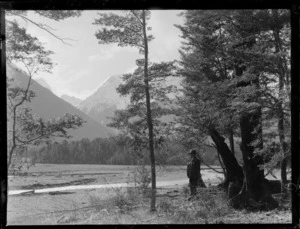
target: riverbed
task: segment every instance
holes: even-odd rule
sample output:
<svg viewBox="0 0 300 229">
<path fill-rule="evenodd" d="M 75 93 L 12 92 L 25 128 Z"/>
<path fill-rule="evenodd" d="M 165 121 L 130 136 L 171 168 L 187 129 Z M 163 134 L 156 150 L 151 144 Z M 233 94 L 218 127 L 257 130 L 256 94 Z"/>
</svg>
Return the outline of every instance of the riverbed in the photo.
<svg viewBox="0 0 300 229">
<path fill-rule="evenodd" d="M 88 208 L 90 204 L 90 197 L 94 196 L 103 200 L 108 199 L 114 194 L 114 190 L 125 187 L 132 187 L 136 185 L 134 181 L 134 175 L 138 166 L 94 165 L 78 165 L 38 164 L 24 172 L 22 176 L 8 176 L 8 196 L 7 215 L 8 225 L 24 225 L 55 224 L 59 221 L 59 217 L 69 211 L 80 208 Z M 184 187 L 188 187 L 188 179 L 186 176 L 186 166 L 157 166 L 156 172 L 158 196 L 171 190 L 174 191 L 182 190 Z M 214 166 L 215 171 L 203 165 L 201 169 L 202 178 L 207 186 L 215 185 L 221 182 L 223 178 L 220 167 Z M 147 167 L 148 171 L 151 168 Z"/>
</svg>

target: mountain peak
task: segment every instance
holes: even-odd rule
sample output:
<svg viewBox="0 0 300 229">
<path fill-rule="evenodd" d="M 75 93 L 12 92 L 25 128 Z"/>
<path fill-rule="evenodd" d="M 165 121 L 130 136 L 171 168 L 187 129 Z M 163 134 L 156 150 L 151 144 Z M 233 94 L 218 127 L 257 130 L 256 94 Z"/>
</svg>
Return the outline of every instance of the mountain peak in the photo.
<svg viewBox="0 0 300 229">
<path fill-rule="evenodd" d="M 121 77 L 123 76 L 121 75 L 114 75 L 109 77 L 99 86 L 99 87 L 97 91 L 101 88 L 104 87 L 110 87 L 112 86 L 117 87 L 123 82 Z"/>
<path fill-rule="evenodd" d="M 122 83 L 122 75 L 113 75 L 105 80 L 95 92 L 80 103 L 78 107 L 80 109 L 99 123 L 106 124 L 110 122 L 107 117 L 113 117 L 115 109 L 124 109 L 129 103 L 129 98 L 125 97 L 119 95 L 116 90 L 118 86 Z"/>
</svg>

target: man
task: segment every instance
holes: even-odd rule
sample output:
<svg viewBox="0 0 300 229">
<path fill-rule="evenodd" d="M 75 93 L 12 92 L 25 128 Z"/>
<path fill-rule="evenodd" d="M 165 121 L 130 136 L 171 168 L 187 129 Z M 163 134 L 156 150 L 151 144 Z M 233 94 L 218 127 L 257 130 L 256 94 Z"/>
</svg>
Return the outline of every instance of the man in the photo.
<svg viewBox="0 0 300 229">
<path fill-rule="evenodd" d="M 200 172 L 200 161 L 197 157 L 197 153 L 195 149 L 194 149 L 189 152 L 191 159 L 191 160 L 187 167 L 187 175 L 189 179 L 189 183 L 190 187 L 191 195 L 195 195 L 197 186 L 205 187 L 205 185 L 202 179 Z"/>
</svg>

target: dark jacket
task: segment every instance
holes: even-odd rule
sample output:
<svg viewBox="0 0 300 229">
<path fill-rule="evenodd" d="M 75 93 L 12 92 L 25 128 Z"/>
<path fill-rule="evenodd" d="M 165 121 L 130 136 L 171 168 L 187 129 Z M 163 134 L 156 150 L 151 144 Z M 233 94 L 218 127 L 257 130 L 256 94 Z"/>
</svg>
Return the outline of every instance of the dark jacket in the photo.
<svg viewBox="0 0 300 229">
<path fill-rule="evenodd" d="M 197 158 L 193 158 L 189 164 L 188 163 L 187 170 L 187 175 L 190 180 L 198 180 L 198 179 L 200 176 L 200 160 Z"/>
</svg>

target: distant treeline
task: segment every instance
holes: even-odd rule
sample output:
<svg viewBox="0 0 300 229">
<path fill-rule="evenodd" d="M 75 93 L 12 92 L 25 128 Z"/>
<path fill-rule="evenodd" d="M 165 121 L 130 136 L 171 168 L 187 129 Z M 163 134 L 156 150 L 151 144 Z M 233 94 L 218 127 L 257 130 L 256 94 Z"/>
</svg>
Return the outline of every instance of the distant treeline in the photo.
<svg viewBox="0 0 300 229">
<path fill-rule="evenodd" d="M 56 142 L 39 147 L 30 149 L 28 155 L 35 163 L 76 164 L 104 164 L 127 165 L 132 165 L 139 164 L 142 162 L 148 164 L 150 162 L 148 149 L 140 150 L 134 148 L 134 145 L 129 138 L 110 137 L 108 138 L 99 138 L 91 140 L 85 138 L 79 141 L 68 141 L 64 140 L 60 143 Z M 171 164 L 175 165 L 186 164 L 187 158 L 186 149 L 177 141 L 173 139 L 166 139 L 163 144 L 156 148 L 155 153 L 157 164 Z M 210 165 L 215 162 L 210 161 Z"/>
</svg>

